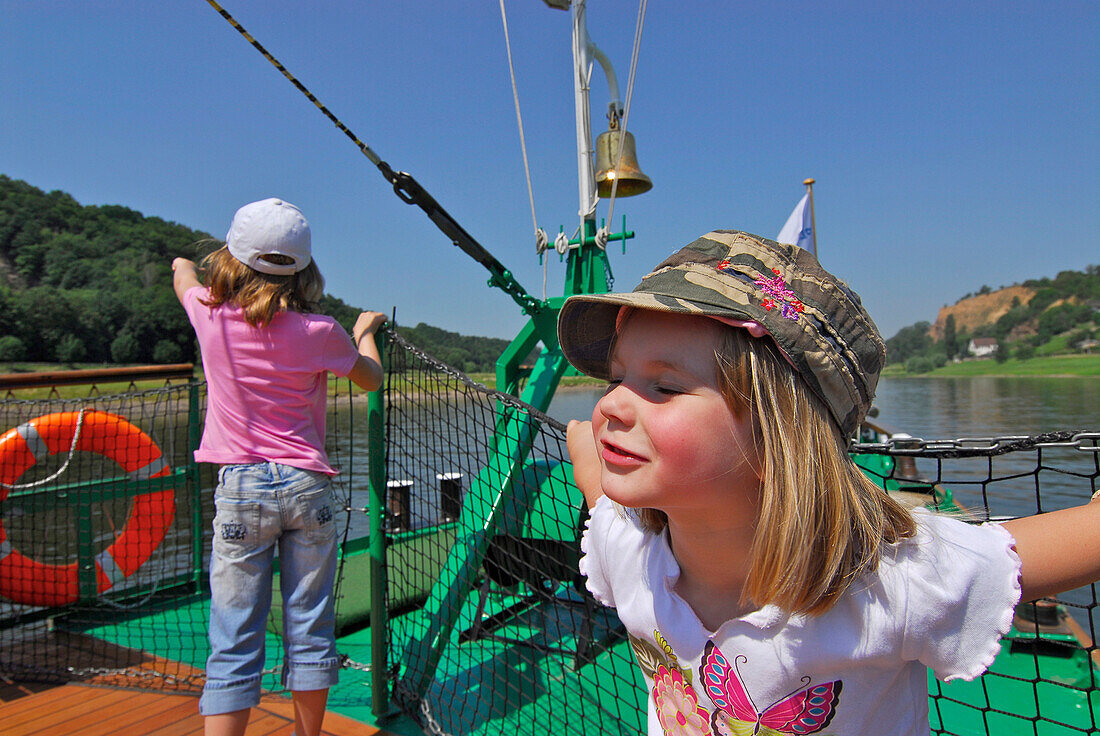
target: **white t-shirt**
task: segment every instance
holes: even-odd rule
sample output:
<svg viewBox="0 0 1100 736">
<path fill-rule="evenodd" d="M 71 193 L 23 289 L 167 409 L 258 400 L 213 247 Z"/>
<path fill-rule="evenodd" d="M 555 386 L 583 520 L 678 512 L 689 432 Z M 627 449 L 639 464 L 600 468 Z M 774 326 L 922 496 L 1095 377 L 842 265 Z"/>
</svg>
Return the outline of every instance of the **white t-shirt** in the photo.
<svg viewBox="0 0 1100 736">
<path fill-rule="evenodd" d="M 673 590 L 680 571 L 664 534 L 644 533 L 633 514 L 603 497 L 596 504 L 583 539 L 580 567 L 590 591 L 604 604 L 618 609 L 649 687 L 649 734 L 801 734 L 918 736 L 929 734 L 927 666 L 941 679 L 973 679 L 986 670 L 999 650 L 999 638 L 1009 630 L 1020 592 L 1020 565 L 1011 535 L 997 524 L 972 525 L 916 509 L 917 535 L 888 548 L 876 571 L 855 582 L 826 613 L 817 616 L 793 615 L 771 605 L 725 623 L 714 633 L 705 628 L 688 604 Z"/>
</svg>

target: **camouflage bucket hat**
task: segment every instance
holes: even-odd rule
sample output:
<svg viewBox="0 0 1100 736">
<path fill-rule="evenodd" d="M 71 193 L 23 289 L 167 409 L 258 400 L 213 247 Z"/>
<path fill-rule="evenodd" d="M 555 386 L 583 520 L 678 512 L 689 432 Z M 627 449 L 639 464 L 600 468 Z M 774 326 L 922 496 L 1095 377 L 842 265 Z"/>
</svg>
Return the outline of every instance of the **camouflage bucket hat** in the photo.
<svg viewBox="0 0 1100 736">
<path fill-rule="evenodd" d="M 581 372 L 605 380 L 609 378 L 609 359 L 619 311 L 624 306 L 660 311 L 759 322 L 811 388 L 823 400 L 846 436 L 852 434 L 868 412 L 885 358 L 885 344 L 857 294 L 823 268 L 809 251 L 738 231 L 722 230 L 705 234 L 665 260 L 630 293 L 572 296 L 563 304 L 558 321 L 558 337 L 566 359 Z"/>
</svg>

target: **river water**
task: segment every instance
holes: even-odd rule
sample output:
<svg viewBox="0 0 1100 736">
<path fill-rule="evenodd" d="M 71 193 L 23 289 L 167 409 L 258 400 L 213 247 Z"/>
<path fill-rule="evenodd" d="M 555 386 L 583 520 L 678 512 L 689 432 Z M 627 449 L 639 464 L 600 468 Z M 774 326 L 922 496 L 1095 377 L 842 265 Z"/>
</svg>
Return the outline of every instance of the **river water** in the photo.
<svg viewBox="0 0 1100 736">
<path fill-rule="evenodd" d="M 885 378 L 880 381 L 874 405 L 880 411 L 877 420 L 889 428 L 927 439 L 1028 435 L 1057 430 L 1100 429 L 1100 378 L 1000 377 L 976 377 L 969 378 Z M 549 414 L 561 420 L 588 419 L 603 389 L 571 388 L 559 391 L 550 406 Z"/>
<path fill-rule="evenodd" d="M 878 413 L 874 421 L 892 432 L 902 432 L 928 441 L 1032 436 L 1050 431 L 1100 431 L 1100 378 L 1002 377 L 887 379 L 880 381 L 874 405 Z M 916 460 L 920 474 L 949 486 L 970 508 L 987 507 L 992 516 L 1018 516 L 1082 503 L 1097 487 L 1097 451 L 1056 448 L 1007 454 L 999 457 L 944 461 Z M 571 388 L 558 392 L 548 413 L 561 420 L 589 418 L 603 390 L 596 388 Z M 1037 500 L 1035 485 L 1039 484 L 1041 501 Z"/>
<path fill-rule="evenodd" d="M 874 405 L 877 410 L 876 423 L 893 432 L 902 432 L 929 441 L 1037 435 L 1051 431 L 1100 431 L 1100 378 L 979 377 L 975 378 L 887 378 L 880 381 Z M 1018 516 L 1037 512 L 1035 485 L 1039 477 L 1044 510 L 1082 503 L 1095 489 L 1097 453 L 1058 449 L 1043 451 L 1042 463 L 1052 467 L 1036 475 L 1037 452 L 1013 453 L 991 460 L 984 458 L 937 463 L 919 458 L 916 465 L 923 475 L 948 485 L 970 507 L 987 506 L 993 516 Z M 568 387 L 559 390 L 546 413 L 564 423 L 571 419 L 588 419 L 603 390 L 599 387 Z M 351 480 L 352 506 L 366 506 L 366 473 L 355 472 Z M 365 423 L 354 442 L 354 455 L 366 460 Z M 353 532 L 366 531 L 365 519 L 353 519 Z"/>
<path fill-rule="evenodd" d="M 904 432 L 927 441 L 1031 436 L 1047 432 L 1100 430 L 1100 378 L 1004 377 L 977 377 L 969 378 L 886 378 L 879 383 L 874 406 L 879 410 L 875 422 L 892 432 Z M 950 488 L 959 502 L 977 514 L 1001 518 L 1028 515 L 1083 503 L 1100 485 L 1100 467 L 1094 441 L 1092 449 L 1050 448 L 1008 453 L 1000 456 L 941 460 L 917 459 L 919 474 Z M 603 389 L 572 388 L 559 391 L 547 413 L 561 420 L 588 419 Z M 1072 615 L 1088 630 L 1090 623 L 1089 610 L 1096 594 L 1088 587 L 1062 594 Z"/>
</svg>

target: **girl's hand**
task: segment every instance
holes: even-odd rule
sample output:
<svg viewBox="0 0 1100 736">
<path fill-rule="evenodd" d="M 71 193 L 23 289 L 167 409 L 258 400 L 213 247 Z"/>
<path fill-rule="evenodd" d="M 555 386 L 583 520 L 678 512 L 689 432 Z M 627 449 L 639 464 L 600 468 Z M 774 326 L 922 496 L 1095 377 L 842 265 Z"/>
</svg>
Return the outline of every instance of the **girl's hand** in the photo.
<svg viewBox="0 0 1100 736">
<path fill-rule="evenodd" d="M 381 312 L 364 311 L 359 315 L 353 328 L 352 335 L 359 357 L 348 376 L 355 384 L 369 391 L 374 391 L 381 387 L 384 376 L 379 351 L 373 335 L 386 320 L 386 316 Z"/>
<path fill-rule="evenodd" d="M 199 276 L 199 270 L 195 263 L 188 259 L 180 257 L 176 257 L 172 262 L 173 280 L 173 287 L 178 299 L 182 302 L 187 291 L 193 287 L 202 285 Z"/>
<path fill-rule="evenodd" d="M 567 430 L 567 446 L 573 466 L 574 482 L 585 498 L 591 509 L 598 499 L 603 495 L 601 477 L 602 468 L 590 421 L 570 420 Z"/>
<path fill-rule="evenodd" d="M 352 331 L 353 339 L 358 349 L 364 335 L 368 334 L 373 335 L 386 321 L 386 315 L 380 312 L 364 311 L 358 317 Z"/>
</svg>

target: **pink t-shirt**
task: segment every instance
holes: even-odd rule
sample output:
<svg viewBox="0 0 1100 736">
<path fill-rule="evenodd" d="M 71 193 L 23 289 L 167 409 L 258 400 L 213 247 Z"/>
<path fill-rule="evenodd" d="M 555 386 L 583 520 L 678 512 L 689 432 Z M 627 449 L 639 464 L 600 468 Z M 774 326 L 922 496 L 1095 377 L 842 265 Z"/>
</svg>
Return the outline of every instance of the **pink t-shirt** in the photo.
<svg viewBox="0 0 1100 736">
<path fill-rule="evenodd" d="M 346 377 L 356 363 L 358 353 L 346 331 L 332 317 L 286 311 L 278 313 L 268 326 L 254 327 L 247 323 L 240 307 L 225 305 L 212 309 L 199 301 L 209 296 L 206 287 L 193 287 L 186 292 L 182 303 L 197 334 L 207 385 L 207 411 L 203 437 L 194 458 L 201 463 L 234 464 L 272 461 L 307 470 L 335 474 L 324 451 L 327 372 Z"/>
</svg>

